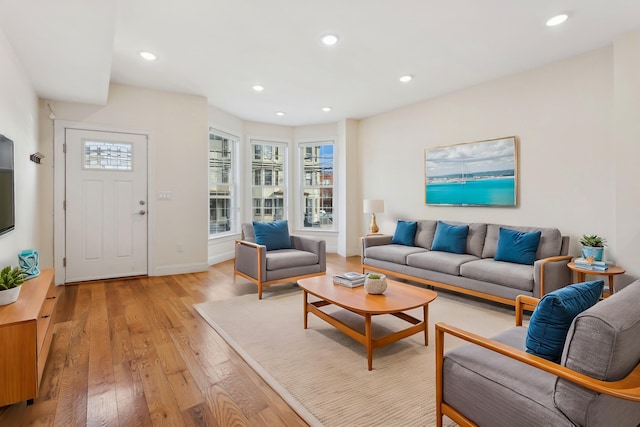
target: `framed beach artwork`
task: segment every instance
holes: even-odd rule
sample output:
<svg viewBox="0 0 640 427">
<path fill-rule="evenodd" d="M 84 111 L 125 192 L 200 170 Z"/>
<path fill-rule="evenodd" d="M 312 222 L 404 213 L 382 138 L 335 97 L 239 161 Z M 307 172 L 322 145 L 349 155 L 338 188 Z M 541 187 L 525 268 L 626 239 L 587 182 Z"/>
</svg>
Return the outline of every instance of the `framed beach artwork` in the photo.
<svg viewBox="0 0 640 427">
<path fill-rule="evenodd" d="M 517 140 L 515 136 L 505 138 L 443 146 L 425 150 L 425 199 L 427 205 L 476 206 L 517 206 L 517 184 L 518 180 L 517 171 L 518 160 L 517 155 Z"/>
</svg>

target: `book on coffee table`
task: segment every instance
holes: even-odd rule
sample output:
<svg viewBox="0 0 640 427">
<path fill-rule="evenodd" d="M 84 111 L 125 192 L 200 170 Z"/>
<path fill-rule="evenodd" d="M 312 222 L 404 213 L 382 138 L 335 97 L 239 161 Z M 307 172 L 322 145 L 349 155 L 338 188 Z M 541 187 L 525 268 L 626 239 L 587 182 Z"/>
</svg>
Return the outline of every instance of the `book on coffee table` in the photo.
<svg viewBox="0 0 640 427">
<path fill-rule="evenodd" d="M 344 286 L 351 287 L 355 287 L 360 286 L 364 284 L 365 276 L 364 274 L 353 272 L 347 272 L 339 274 L 333 276 L 334 283 Z"/>
</svg>

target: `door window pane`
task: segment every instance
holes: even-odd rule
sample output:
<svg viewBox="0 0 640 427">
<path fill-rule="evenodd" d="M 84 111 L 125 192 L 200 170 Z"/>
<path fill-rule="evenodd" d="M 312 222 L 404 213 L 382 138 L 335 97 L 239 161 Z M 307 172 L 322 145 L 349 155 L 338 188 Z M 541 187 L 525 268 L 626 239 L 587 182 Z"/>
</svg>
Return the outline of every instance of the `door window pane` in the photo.
<svg viewBox="0 0 640 427">
<path fill-rule="evenodd" d="M 85 140 L 83 146 L 83 160 L 82 164 L 84 169 L 116 170 L 123 171 L 132 171 L 132 144 L 128 143 L 117 143 L 105 141 L 97 141 Z"/>
</svg>

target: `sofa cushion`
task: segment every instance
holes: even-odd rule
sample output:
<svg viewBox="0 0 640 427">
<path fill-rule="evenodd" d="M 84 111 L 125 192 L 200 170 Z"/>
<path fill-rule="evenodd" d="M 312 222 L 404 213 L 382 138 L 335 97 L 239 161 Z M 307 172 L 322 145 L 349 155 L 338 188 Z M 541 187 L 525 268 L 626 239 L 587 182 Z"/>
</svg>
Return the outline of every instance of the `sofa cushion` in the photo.
<svg viewBox="0 0 640 427">
<path fill-rule="evenodd" d="M 416 253 L 408 255 L 406 262 L 408 266 L 439 272 L 449 274 L 456 276 L 460 275 L 460 270 L 461 266 L 468 262 L 478 260 L 479 258 L 475 256 L 467 254 L 459 254 L 447 252 L 435 251 L 425 251 L 427 252 Z"/>
<path fill-rule="evenodd" d="M 318 255 L 311 252 L 293 249 L 283 249 L 277 250 L 268 251 L 266 258 L 266 268 L 268 271 L 279 270 L 285 268 L 291 268 L 318 264 L 319 260 Z"/>
<path fill-rule="evenodd" d="M 431 249 L 436 228 L 438 222 L 434 220 L 421 220 L 417 222 L 417 229 L 415 237 L 415 246 L 419 246 L 426 249 Z"/>
<path fill-rule="evenodd" d="M 527 232 L 521 232 L 506 228 L 500 227 L 499 235 L 495 257 L 495 261 L 503 261 L 529 265 L 533 265 L 536 259 L 536 254 L 540 239 L 541 231 Z"/>
<path fill-rule="evenodd" d="M 391 262 L 402 265 L 406 265 L 407 256 L 415 253 L 426 252 L 426 249 L 419 247 L 389 244 L 390 245 L 382 245 L 369 247 L 364 250 L 364 257 L 378 260 Z"/>
<path fill-rule="evenodd" d="M 466 223 L 454 221 L 447 222 L 452 225 L 468 225 L 469 229 L 467 237 L 466 247 L 465 252 L 469 254 L 474 255 L 478 257 L 482 257 L 482 253 L 486 237 L 487 227 L 487 223 Z"/>
<path fill-rule="evenodd" d="M 414 241 L 417 228 L 417 222 L 413 221 L 413 222 L 398 220 L 394 234 L 392 240 L 392 244 L 398 244 L 408 246 L 414 246 Z"/>
<path fill-rule="evenodd" d="M 561 362 L 566 367 L 599 380 L 616 381 L 626 377 L 640 362 L 640 302 L 640 281 L 636 281 L 578 315 L 570 327 L 565 344 Z M 555 388 L 554 399 L 558 408 L 580 425 L 636 426 L 640 420 L 640 404 L 611 397 L 587 390 L 559 378 Z"/>
<path fill-rule="evenodd" d="M 255 237 L 253 225 L 252 223 L 243 223 L 242 226 L 242 240 L 243 240 L 255 243 Z"/>
<path fill-rule="evenodd" d="M 594 305 L 600 298 L 604 284 L 603 280 L 586 282 L 570 285 L 547 294 L 540 300 L 531 317 L 528 330 L 526 344 L 527 352 L 555 362 L 559 363 L 569 328 L 575 317 L 583 311 Z"/>
<path fill-rule="evenodd" d="M 466 244 L 469 227 L 468 225 L 452 225 L 438 220 L 432 248 L 433 251 L 442 251 L 460 254 L 464 254 L 466 250 Z"/>
<path fill-rule="evenodd" d="M 522 232 L 541 231 L 540 241 L 536 255 L 536 259 L 546 258 L 560 255 L 562 247 L 562 236 L 559 230 L 554 228 L 527 227 L 523 226 L 516 226 L 492 224 L 488 224 L 487 229 L 486 238 L 482 254 L 482 258 L 494 258 L 496 253 L 500 227 L 508 228 L 514 230 Z"/>
<path fill-rule="evenodd" d="M 492 258 L 486 258 L 462 264 L 460 270 L 460 275 L 467 278 L 491 283 L 528 292 L 532 292 L 534 287 L 534 274 L 533 267 L 528 265 L 497 261 Z"/>
<path fill-rule="evenodd" d="M 288 223 L 285 219 L 280 221 L 270 222 L 253 222 L 253 225 L 255 237 L 255 243 L 266 246 L 267 251 L 282 249 L 290 249 L 291 245 L 288 227 Z"/>
<path fill-rule="evenodd" d="M 554 405 L 552 395 L 556 376 L 552 375 L 497 353 L 472 344 L 465 344 L 446 352 L 443 365 L 443 399 L 478 425 L 495 427 L 518 426 L 574 426 Z M 491 339 L 521 350 L 525 349 L 526 328 L 515 327 L 497 335 Z"/>
</svg>

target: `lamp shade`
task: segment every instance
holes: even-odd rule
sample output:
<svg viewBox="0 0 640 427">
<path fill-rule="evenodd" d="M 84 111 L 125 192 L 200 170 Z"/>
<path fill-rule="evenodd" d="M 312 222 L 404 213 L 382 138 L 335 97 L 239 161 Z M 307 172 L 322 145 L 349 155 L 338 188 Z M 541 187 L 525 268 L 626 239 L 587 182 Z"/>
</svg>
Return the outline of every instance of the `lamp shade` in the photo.
<svg viewBox="0 0 640 427">
<path fill-rule="evenodd" d="M 363 203 L 363 212 L 366 213 L 377 213 L 384 212 L 384 200 L 380 200 L 374 199 L 372 200 L 364 200 Z"/>
</svg>

